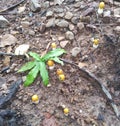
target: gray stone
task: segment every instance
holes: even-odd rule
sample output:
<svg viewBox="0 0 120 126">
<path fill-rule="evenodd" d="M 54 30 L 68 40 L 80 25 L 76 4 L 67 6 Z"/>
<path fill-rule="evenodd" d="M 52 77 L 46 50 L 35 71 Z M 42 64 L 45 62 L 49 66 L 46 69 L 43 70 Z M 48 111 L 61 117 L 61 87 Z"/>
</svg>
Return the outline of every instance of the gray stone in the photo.
<svg viewBox="0 0 120 126">
<path fill-rule="evenodd" d="M 29 30 L 29 35 L 34 36 L 35 34 L 36 33 L 32 30 Z"/>
<path fill-rule="evenodd" d="M 114 8 L 114 15 L 115 17 L 119 17 L 120 19 L 120 8 L 116 8 L 115 10 Z"/>
<path fill-rule="evenodd" d="M 74 30 L 75 26 L 73 24 L 69 24 L 69 30 L 72 30 L 70 31 Z"/>
<path fill-rule="evenodd" d="M 1 77 L 0 78 L 0 88 L 3 84 L 7 83 L 6 82 L 5 78 Z"/>
<path fill-rule="evenodd" d="M 61 41 L 60 44 L 61 47 L 63 48 L 67 47 L 65 46 L 70 42 L 67 40 L 63 41 Z"/>
<path fill-rule="evenodd" d="M 44 33 L 46 29 L 46 26 L 43 22 L 40 26 L 40 30 L 39 28 L 40 32 L 40 33 Z"/>
<path fill-rule="evenodd" d="M 69 24 L 66 20 L 62 19 L 60 20 L 58 20 L 60 21 L 56 23 L 56 25 L 63 28 L 68 27 Z"/>
<path fill-rule="evenodd" d="M 30 24 L 30 22 L 26 21 L 22 21 L 21 24 L 23 28 L 28 28 Z"/>
<path fill-rule="evenodd" d="M 65 0 L 54 0 L 54 5 L 61 5 L 64 1 Z"/>
<path fill-rule="evenodd" d="M 120 34 L 120 26 L 116 26 L 114 29 L 114 31 L 118 34 Z"/>
<path fill-rule="evenodd" d="M 74 47 L 71 51 L 72 56 L 76 57 L 81 51 L 81 48 L 79 47 Z"/>
<path fill-rule="evenodd" d="M 73 17 L 71 20 L 71 21 L 73 24 L 77 24 L 78 23 L 80 18 L 78 17 Z"/>
<path fill-rule="evenodd" d="M 47 11 L 46 16 L 46 17 L 50 17 L 53 16 L 53 11 Z"/>
<path fill-rule="evenodd" d="M 77 26 L 79 30 L 83 30 L 84 28 L 84 23 L 80 22 L 76 24 L 78 25 Z"/>
<path fill-rule="evenodd" d="M 50 3 L 51 2 L 47 1 L 43 3 L 42 6 L 44 8 L 49 8 L 50 7 Z"/>
<path fill-rule="evenodd" d="M 50 18 L 52 19 L 49 19 L 46 25 L 46 27 L 54 27 L 55 25 L 55 18 Z"/>
<path fill-rule="evenodd" d="M 58 7 L 53 10 L 57 13 L 63 13 L 64 11 L 64 9 L 59 7 L 58 9 Z"/>
<path fill-rule="evenodd" d="M 65 20 L 66 19 L 70 20 L 73 16 L 74 15 L 70 12 L 66 12 L 65 16 Z"/>
<path fill-rule="evenodd" d="M 108 11 L 104 11 L 103 16 L 103 22 L 106 23 L 110 23 L 111 13 L 111 11 L 109 9 Z"/>
<path fill-rule="evenodd" d="M 74 38 L 74 36 L 73 32 L 69 31 L 68 31 L 65 33 L 66 39 L 71 40 L 75 39 Z"/>
<path fill-rule="evenodd" d="M 64 13 L 60 13 L 56 15 L 59 17 L 64 17 L 65 14 Z"/>
<path fill-rule="evenodd" d="M 1 15 L 0 16 L 0 28 L 4 28 L 9 26 L 9 22 L 6 18 Z"/>
<path fill-rule="evenodd" d="M 30 8 L 33 12 L 37 12 L 40 11 L 41 7 L 41 5 L 40 5 L 38 0 L 30 0 Z"/>
</svg>

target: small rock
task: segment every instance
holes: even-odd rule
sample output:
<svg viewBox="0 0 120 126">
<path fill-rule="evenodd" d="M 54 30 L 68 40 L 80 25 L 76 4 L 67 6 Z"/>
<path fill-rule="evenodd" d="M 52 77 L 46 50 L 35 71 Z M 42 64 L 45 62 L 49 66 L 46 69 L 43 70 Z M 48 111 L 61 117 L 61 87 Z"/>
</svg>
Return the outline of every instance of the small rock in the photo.
<svg viewBox="0 0 120 126">
<path fill-rule="evenodd" d="M 46 17 L 50 17 L 53 16 L 53 11 L 47 11 L 46 16 Z"/>
<path fill-rule="evenodd" d="M 2 38 L 0 43 L 0 47 L 5 47 L 6 46 L 15 44 L 17 41 L 17 37 L 16 39 L 13 35 L 9 34 L 5 34 Z"/>
<path fill-rule="evenodd" d="M 30 8 L 33 12 L 37 12 L 40 11 L 41 7 L 38 0 L 30 0 Z"/>
<path fill-rule="evenodd" d="M 74 30 L 75 26 L 73 24 L 69 24 L 69 30 L 72 30 L 70 31 Z"/>
<path fill-rule="evenodd" d="M 73 16 L 74 15 L 70 12 L 66 12 L 65 16 L 65 20 L 66 19 L 70 20 Z"/>
<path fill-rule="evenodd" d="M 57 13 L 63 13 L 64 11 L 64 9 L 62 8 L 58 8 L 58 7 L 53 10 Z"/>
<path fill-rule="evenodd" d="M 64 13 L 60 13 L 56 16 L 60 17 L 64 17 Z"/>
<path fill-rule="evenodd" d="M 116 17 L 120 17 L 120 8 L 116 8 L 115 10 L 114 8 L 114 16 Z"/>
<path fill-rule="evenodd" d="M 58 20 L 60 21 L 56 23 L 56 25 L 63 28 L 68 27 L 69 24 L 66 20 L 62 19 L 60 20 Z"/>
<path fill-rule="evenodd" d="M 118 34 L 120 34 L 120 26 L 116 26 L 114 29 L 114 31 Z"/>
<path fill-rule="evenodd" d="M 59 36 L 58 39 L 58 41 L 61 41 L 65 39 L 65 37 L 63 36 Z"/>
<path fill-rule="evenodd" d="M 78 2 L 75 4 L 74 5 L 75 8 L 79 8 L 81 6 L 81 2 Z"/>
<path fill-rule="evenodd" d="M 61 5 L 64 1 L 65 0 L 54 0 L 54 5 Z"/>
<path fill-rule="evenodd" d="M 29 35 L 34 36 L 35 34 L 36 33 L 32 30 L 29 30 Z"/>
<path fill-rule="evenodd" d="M 77 26 L 80 31 L 84 29 L 84 23 L 80 22 L 76 24 L 78 25 Z"/>
<path fill-rule="evenodd" d="M 111 11 L 107 10 L 109 11 L 104 11 L 103 16 L 103 22 L 106 23 L 110 23 L 111 13 Z"/>
<path fill-rule="evenodd" d="M 68 31 L 65 33 L 66 39 L 71 40 L 75 39 L 74 38 L 74 36 L 73 32 L 69 31 Z"/>
<path fill-rule="evenodd" d="M 71 20 L 71 21 L 73 24 L 77 24 L 79 21 L 79 17 L 73 17 Z"/>
<path fill-rule="evenodd" d="M 46 27 L 54 27 L 55 25 L 55 18 L 50 18 L 52 19 L 49 19 L 46 25 Z"/>
<path fill-rule="evenodd" d="M 21 24 L 23 28 L 28 28 L 30 24 L 28 21 L 22 21 Z"/>
<path fill-rule="evenodd" d="M 49 1 L 45 1 L 42 5 L 43 8 L 49 8 L 50 6 L 50 2 Z"/>
<path fill-rule="evenodd" d="M 79 47 L 74 47 L 71 51 L 72 56 L 76 57 L 81 51 L 81 48 Z"/>
<path fill-rule="evenodd" d="M 20 13 L 24 12 L 26 8 L 25 5 L 23 6 L 18 8 L 18 13 Z"/>
<path fill-rule="evenodd" d="M 9 22 L 6 18 L 1 15 L 0 16 L 0 28 L 5 28 L 9 26 Z"/>
<path fill-rule="evenodd" d="M 65 46 L 70 42 L 66 40 L 65 41 L 61 41 L 60 44 L 61 47 L 63 48 L 67 47 Z"/>
</svg>

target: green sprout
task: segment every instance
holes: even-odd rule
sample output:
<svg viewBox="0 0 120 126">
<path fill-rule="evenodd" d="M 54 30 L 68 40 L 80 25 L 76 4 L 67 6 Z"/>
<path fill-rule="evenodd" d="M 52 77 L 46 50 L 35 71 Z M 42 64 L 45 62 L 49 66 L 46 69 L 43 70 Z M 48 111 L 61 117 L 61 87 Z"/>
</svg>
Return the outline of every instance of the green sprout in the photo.
<svg viewBox="0 0 120 126">
<path fill-rule="evenodd" d="M 30 86 L 34 81 L 37 77 L 37 76 L 39 73 L 41 77 L 44 85 L 47 86 L 49 83 L 49 79 L 48 70 L 46 68 L 46 61 L 50 60 L 50 59 L 62 65 L 63 65 L 63 61 L 60 60 L 58 56 L 62 55 L 63 54 L 67 52 L 63 49 L 59 48 L 56 49 L 49 52 L 43 56 L 42 57 L 37 54 L 38 53 L 32 52 L 27 53 L 32 57 L 33 57 L 33 59 L 35 60 L 31 61 L 28 62 L 19 69 L 18 72 L 22 72 L 29 71 L 28 76 L 27 74 L 26 79 L 24 83 L 24 86 Z"/>
</svg>

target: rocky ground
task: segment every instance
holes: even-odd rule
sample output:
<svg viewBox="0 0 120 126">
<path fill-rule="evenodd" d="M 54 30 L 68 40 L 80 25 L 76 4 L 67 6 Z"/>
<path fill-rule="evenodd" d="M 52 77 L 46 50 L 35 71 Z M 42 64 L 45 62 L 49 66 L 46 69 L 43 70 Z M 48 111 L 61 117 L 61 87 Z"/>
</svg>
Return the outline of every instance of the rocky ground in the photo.
<svg viewBox="0 0 120 126">
<path fill-rule="evenodd" d="M 98 15 L 97 9 L 98 11 L 99 1 L 97 0 L 41 0 L 37 1 L 29 0 L 21 0 L 23 2 L 17 6 L 13 6 L 19 1 L 15 0 L 10 0 L 6 2 L 2 0 L 0 2 L 0 70 L 0 88 L 1 92 L 0 95 L 6 94 L 12 82 L 16 81 L 21 76 L 24 80 L 25 74 L 18 74 L 17 72 L 22 65 L 27 61 L 26 58 L 2 55 L 4 53 L 14 53 L 17 47 L 22 44 L 28 44 L 31 48 L 28 50 L 41 54 L 46 50 L 47 45 L 53 42 L 57 43 L 57 47 L 63 48 L 68 52 L 62 58 L 72 61 L 77 64 L 81 68 L 83 68 L 96 76 L 112 95 L 113 101 L 117 106 L 120 113 L 120 41 L 120 1 L 104 0 L 105 8 L 102 15 Z M 19 90 L 6 108 L 16 110 L 18 114 L 17 126 L 120 126 L 120 120 L 116 116 L 108 101 L 103 95 L 101 89 L 94 84 L 88 79 L 81 76 L 81 72 L 73 65 L 67 63 L 63 66 L 57 64 L 54 70 L 49 72 L 51 86 L 45 88 L 39 76 L 32 85 L 28 87 L 20 86 Z M 66 78 L 64 82 L 59 81 L 56 75 L 57 68 L 63 68 Z M 40 102 L 36 105 L 32 103 L 31 98 L 33 94 L 37 94 L 39 96 Z M 98 47 L 94 49 L 93 45 L 92 38 L 96 38 L 100 40 Z M 68 107 L 70 111 L 68 116 L 64 115 L 62 105 Z"/>
</svg>

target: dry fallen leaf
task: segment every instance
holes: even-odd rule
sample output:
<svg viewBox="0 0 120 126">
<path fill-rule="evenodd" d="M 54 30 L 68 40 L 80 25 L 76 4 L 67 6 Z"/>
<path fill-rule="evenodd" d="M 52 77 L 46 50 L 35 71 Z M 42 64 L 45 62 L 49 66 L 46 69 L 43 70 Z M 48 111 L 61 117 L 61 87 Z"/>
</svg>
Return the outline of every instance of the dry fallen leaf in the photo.
<svg viewBox="0 0 120 126">
<path fill-rule="evenodd" d="M 78 65 L 80 68 L 87 67 L 88 65 L 88 64 L 83 62 L 79 62 Z"/>
</svg>

